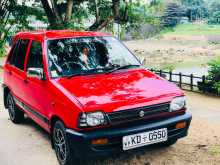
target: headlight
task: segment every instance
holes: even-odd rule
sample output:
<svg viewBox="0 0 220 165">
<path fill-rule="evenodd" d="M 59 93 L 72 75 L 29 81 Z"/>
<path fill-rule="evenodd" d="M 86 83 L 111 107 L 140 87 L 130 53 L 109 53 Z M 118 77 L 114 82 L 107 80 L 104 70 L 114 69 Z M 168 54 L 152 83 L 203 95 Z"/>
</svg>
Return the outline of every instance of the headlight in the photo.
<svg viewBox="0 0 220 165">
<path fill-rule="evenodd" d="M 174 111 L 180 110 L 184 108 L 185 108 L 186 104 L 186 100 L 185 96 L 181 96 L 183 97 L 177 97 L 172 100 L 170 106 L 170 110 L 171 112 Z"/>
<path fill-rule="evenodd" d="M 92 127 L 101 125 L 105 125 L 107 122 L 106 117 L 104 113 L 100 111 L 96 111 L 98 112 L 82 113 L 79 119 L 79 127 Z"/>
</svg>

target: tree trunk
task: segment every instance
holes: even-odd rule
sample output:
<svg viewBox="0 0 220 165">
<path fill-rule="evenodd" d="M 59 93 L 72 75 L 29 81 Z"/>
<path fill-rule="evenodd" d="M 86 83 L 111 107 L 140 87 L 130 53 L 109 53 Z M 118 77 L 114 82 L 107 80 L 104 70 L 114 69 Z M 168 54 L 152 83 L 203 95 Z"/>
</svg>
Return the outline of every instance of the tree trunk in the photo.
<svg viewBox="0 0 220 165">
<path fill-rule="evenodd" d="M 120 0 L 112 0 L 113 7 L 112 5 L 113 14 L 115 22 L 119 23 L 120 21 L 120 16 L 119 12 Z"/>
<path fill-rule="evenodd" d="M 54 13 L 49 4 L 47 0 L 41 0 L 42 5 L 47 16 L 49 23 L 51 27 L 56 28 L 59 24 L 57 19 L 55 18 L 57 18 Z"/>
<path fill-rule="evenodd" d="M 65 23 L 69 23 L 68 22 L 71 18 L 72 14 L 73 2 L 73 0 L 67 0 L 66 14 L 65 17 Z"/>
<path fill-rule="evenodd" d="M 97 0 L 95 0 L 95 4 L 96 16 L 96 22 L 100 22 L 100 13 Z"/>
<path fill-rule="evenodd" d="M 51 0 L 52 5 L 52 9 L 55 15 L 57 20 L 59 21 L 57 22 L 61 22 L 59 23 L 63 22 L 63 20 L 61 15 L 58 10 L 57 5 L 57 0 Z"/>
<path fill-rule="evenodd" d="M 129 4 L 130 2 L 125 1 L 126 4 L 123 18 L 123 22 L 124 20 L 125 22 L 128 21 L 128 12 Z"/>
<path fill-rule="evenodd" d="M 94 24 L 93 24 L 87 29 L 85 30 L 94 31 L 98 31 L 102 29 L 108 25 L 113 19 L 113 18 L 114 17 L 110 16 L 105 20 L 100 20 L 99 22 L 95 21 Z"/>
</svg>

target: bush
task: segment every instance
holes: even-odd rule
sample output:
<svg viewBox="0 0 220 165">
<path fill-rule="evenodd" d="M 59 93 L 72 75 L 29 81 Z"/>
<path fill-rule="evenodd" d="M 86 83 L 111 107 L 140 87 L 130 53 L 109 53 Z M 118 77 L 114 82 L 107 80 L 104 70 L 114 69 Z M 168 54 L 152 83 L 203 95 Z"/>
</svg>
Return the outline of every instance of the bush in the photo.
<svg viewBox="0 0 220 165">
<path fill-rule="evenodd" d="M 216 82 L 220 82 L 220 58 L 215 59 L 217 60 L 212 60 L 212 61 L 208 63 L 209 69 L 208 73 L 208 77 L 211 81 Z"/>
<path fill-rule="evenodd" d="M 220 94 L 220 58 L 219 58 L 215 60 L 213 60 L 209 63 L 208 64 L 209 66 L 208 77 L 213 84 L 213 88 L 217 90 L 218 94 Z"/>
<path fill-rule="evenodd" d="M 220 95 L 220 58 L 218 58 L 218 59 L 210 61 L 208 64 L 209 66 L 208 75 L 205 82 L 198 82 L 198 86 L 200 91 L 204 91 L 206 92 L 215 94 Z"/>
</svg>

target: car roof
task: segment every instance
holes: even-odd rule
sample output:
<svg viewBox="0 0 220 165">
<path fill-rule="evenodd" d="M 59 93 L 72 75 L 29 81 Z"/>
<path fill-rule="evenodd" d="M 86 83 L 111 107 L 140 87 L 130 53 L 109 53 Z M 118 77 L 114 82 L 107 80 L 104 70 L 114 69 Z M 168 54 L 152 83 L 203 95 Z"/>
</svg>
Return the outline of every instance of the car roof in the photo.
<svg viewBox="0 0 220 165">
<path fill-rule="evenodd" d="M 15 35 L 15 41 L 18 38 L 30 38 L 39 40 L 52 39 L 66 38 L 77 37 L 81 37 L 86 36 L 84 37 L 93 36 L 111 36 L 111 34 L 109 33 L 101 32 L 85 31 L 81 31 L 63 30 L 42 30 L 40 31 L 36 31 L 24 32 L 20 32 Z"/>
</svg>

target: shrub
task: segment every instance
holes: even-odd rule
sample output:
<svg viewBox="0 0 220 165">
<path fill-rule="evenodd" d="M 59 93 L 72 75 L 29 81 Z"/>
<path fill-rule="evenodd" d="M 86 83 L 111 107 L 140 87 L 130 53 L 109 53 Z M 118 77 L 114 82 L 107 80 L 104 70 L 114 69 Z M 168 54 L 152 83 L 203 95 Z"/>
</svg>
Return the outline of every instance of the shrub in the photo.
<svg viewBox="0 0 220 165">
<path fill-rule="evenodd" d="M 216 82 L 220 82 L 220 58 L 215 59 L 217 60 L 213 60 L 208 63 L 209 68 L 208 73 L 208 78 L 213 81 Z"/>
<path fill-rule="evenodd" d="M 208 63 L 209 66 L 208 75 L 205 81 L 206 82 L 198 82 L 198 87 L 200 91 L 204 91 L 206 92 L 215 94 L 220 95 L 220 58 L 215 59 L 217 60 L 213 60 Z"/>
<path fill-rule="evenodd" d="M 216 89 L 219 94 L 220 94 L 220 58 L 215 59 L 217 60 L 212 60 L 212 61 L 208 63 L 209 67 L 208 74 L 208 78 L 211 83 L 212 85 L 213 83 L 213 88 Z"/>
</svg>

